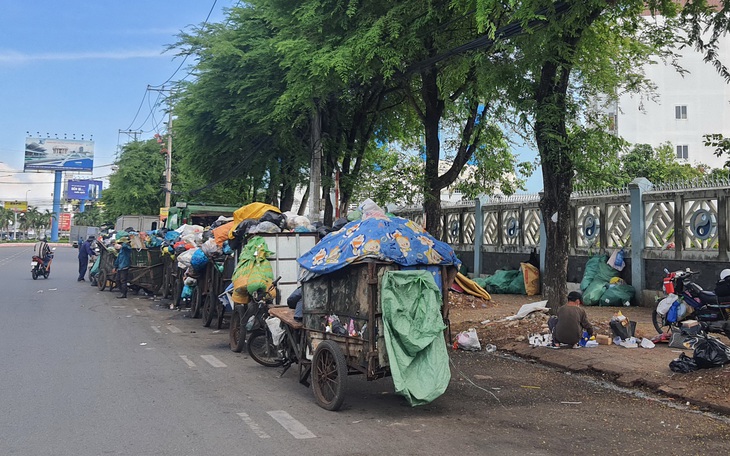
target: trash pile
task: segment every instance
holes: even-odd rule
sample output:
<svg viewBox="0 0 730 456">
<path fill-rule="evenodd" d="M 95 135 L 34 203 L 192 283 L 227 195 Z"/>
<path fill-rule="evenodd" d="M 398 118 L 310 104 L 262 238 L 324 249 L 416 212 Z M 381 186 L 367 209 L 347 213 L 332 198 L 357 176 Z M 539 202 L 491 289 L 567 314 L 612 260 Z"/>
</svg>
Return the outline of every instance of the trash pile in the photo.
<svg viewBox="0 0 730 456">
<path fill-rule="evenodd" d="M 625 265 L 623 258 L 623 248 L 614 251 L 610 257 L 606 254 L 593 256 L 586 264 L 584 275 L 580 285 L 584 304 L 588 306 L 629 306 L 635 295 L 635 290 L 632 286 L 627 284 L 619 276 Z"/>
<path fill-rule="evenodd" d="M 540 290 L 539 279 L 539 270 L 537 266 L 528 262 L 522 262 L 518 270 L 503 269 L 497 270 L 493 275 L 473 279 L 477 284 L 488 292 L 494 294 L 517 294 L 530 296 L 539 294 Z"/>
</svg>

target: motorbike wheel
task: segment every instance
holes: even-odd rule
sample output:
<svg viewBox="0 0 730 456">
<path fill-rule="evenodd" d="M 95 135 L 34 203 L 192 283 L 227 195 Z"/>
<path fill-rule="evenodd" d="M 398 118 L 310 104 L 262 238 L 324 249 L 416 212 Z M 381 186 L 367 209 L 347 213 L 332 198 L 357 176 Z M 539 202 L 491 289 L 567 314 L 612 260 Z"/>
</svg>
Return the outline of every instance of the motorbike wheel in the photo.
<svg viewBox="0 0 730 456">
<path fill-rule="evenodd" d="M 38 276 L 38 273 L 37 268 L 33 268 L 32 271 L 31 270 L 33 280 L 37 280 Z"/>
<path fill-rule="evenodd" d="M 107 281 L 107 277 L 105 271 L 101 270 L 100 270 L 98 274 L 97 281 L 97 286 L 99 290 L 99 291 L 103 291 L 106 289 Z"/>
<path fill-rule="evenodd" d="M 245 345 L 247 332 L 245 324 L 243 320 L 247 305 L 236 305 L 230 318 L 229 329 L 229 341 L 230 347 L 233 352 L 240 353 L 243 349 Z"/>
<path fill-rule="evenodd" d="M 665 316 L 660 314 L 654 309 L 652 312 L 652 322 L 657 332 L 660 334 L 666 333 L 667 334 L 671 333 L 671 323 L 668 323 Z"/>
<path fill-rule="evenodd" d="M 276 347 L 273 343 L 270 332 L 265 329 L 260 329 L 251 333 L 247 342 L 247 349 L 249 354 L 253 360 L 262 365 L 268 367 L 278 367 L 283 364 L 283 360 L 279 358 L 279 355 Z"/>
<path fill-rule="evenodd" d="M 318 345 L 314 353 L 312 363 L 312 388 L 317 404 L 324 409 L 331 411 L 339 410 L 344 400 L 348 370 L 347 362 L 344 354 L 336 342 L 325 340 Z"/>
<path fill-rule="evenodd" d="M 48 278 L 50 274 L 50 270 L 44 269 L 43 271 L 43 275 L 46 280 Z"/>
</svg>

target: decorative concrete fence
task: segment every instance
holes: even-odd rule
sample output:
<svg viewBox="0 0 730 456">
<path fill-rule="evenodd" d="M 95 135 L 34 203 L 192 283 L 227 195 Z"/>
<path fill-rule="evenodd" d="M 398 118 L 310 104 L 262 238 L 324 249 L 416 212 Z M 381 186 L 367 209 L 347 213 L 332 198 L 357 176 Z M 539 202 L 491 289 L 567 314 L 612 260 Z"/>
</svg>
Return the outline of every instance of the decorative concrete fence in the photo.
<svg viewBox="0 0 730 456">
<path fill-rule="evenodd" d="M 697 180 L 681 183 L 655 185 L 643 178 L 637 178 L 627 188 L 601 191 L 575 192 L 570 199 L 571 225 L 569 247 L 568 282 L 581 282 L 585 264 L 592 255 L 611 252 L 619 248 L 625 248 L 627 265 L 621 277 L 637 289 L 637 304 L 654 305 L 653 297 L 660 291 L 665 268 L 671 271 L 688 268 L 701 272 L 695 279 L 704 288 L 712 290 L 721 270 L 728 267 L 728 197 L 730 193 L 730 180 Z M 503 197 L 482 197 L 472 202 L 444 207 L 440 221 L 442 240 L 451 244 L 471 274 L 490 274 L 501 268 L 516 268 L 535 254 L 539 256 L 542 273 L 551 265 L 546 257 L 542 217 L 538 205 L 540 196 L 534 194 Z M 421 208 L 402 208 L 396 214 L 424 224 L 424 215 Z"/>
</svg>

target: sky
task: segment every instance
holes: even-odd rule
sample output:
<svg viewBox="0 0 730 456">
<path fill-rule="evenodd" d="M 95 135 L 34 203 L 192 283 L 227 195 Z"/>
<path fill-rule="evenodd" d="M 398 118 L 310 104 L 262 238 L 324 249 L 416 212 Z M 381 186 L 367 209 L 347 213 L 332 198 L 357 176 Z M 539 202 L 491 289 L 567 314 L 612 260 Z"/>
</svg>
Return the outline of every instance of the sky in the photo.
<svg viewBox="0 0 730 456">
<path fill-rule="evenodd" d="M 224 9 L 235 5 L 238 0 L 131 0 L 121 1 L 99 0 L 0 0 L 0 112 L 0 201 L 19 200 L 41 208 L 52 208 L 53 172 L 23 173 L 24 145 L 26 136 L 93 140 L 95 144 L 94 173 L 67 176 L 82 178 L 102 178 L 109 175 L 118 147 L 132 138 L 119 131 L 142 131 L 140 139 L 151 138 L 157 130 L 165 130 L 164 106 L 155 107 L 159 92 L 146 90 L 148 86 L 158 87 L 187 77 L 187 62 L 165 48 L 175 43 L 177 33 L 203 23 L 210 12 L 210 22 L 221 22 L 224 18 Z M 540 178 L 534 175 L 528 182 L 528 191 L 535 192 L 541 188 Z M 522 151 L 523 160 L 534 158 L 534 154 Z"/>
</svg>

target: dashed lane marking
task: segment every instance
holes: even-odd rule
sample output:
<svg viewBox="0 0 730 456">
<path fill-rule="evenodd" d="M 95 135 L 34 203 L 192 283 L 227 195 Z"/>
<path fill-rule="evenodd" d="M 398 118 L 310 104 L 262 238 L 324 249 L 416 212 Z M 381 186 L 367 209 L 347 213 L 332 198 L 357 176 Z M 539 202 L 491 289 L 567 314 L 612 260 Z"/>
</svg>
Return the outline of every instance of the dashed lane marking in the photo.
<svg viewBox="0 0 730 456">
<path fill-rule="evenodd" d="M 261 428 L 256 422 L 251 419 L 247 413 L 236 413 L 250 428 L 259 438 L 270 438 L 270 436 L 264 432 Z"/>
<path fill-rule="evenodd" d="M 201 355 L 201 359 L 202 358 L 212 366 L 215 367 L 227 367 L 227 365 L 212 355 Z"/>
<path fill-rule="evenodd" d="M 136 308 L 134 309 L 135 313 L 139 313 L 138 314 L 142 312 L 138 309 Z"/>
<path fill-rule="evenodd" d="M 196 366 L 194 362 L 189 359 L 186 355 L 179 355 L 182 360 L 191 368 L 195 368 Z"/>
<path fill-rule="evenodd" d="M 161 331 L 159 326 L 151 326 L 152 330 L 156 333 L 161 334 Z"/>
<path fill-rule="evenodd" d="M 305 439 L 314 438 L 317 437 L 300 422 L 295 419 L 289 414 L 287 412 L 280 410 L 266 412 L 283 427 L 296 439 Z"/>
<path fill-rule="evenodd" d="M 168 325 L 167 327 L 170 332 L 173 333 L 181 333 L 182 331 L 180 329 L 173 325 Z"/>
</svg>

